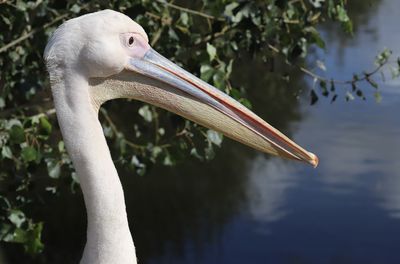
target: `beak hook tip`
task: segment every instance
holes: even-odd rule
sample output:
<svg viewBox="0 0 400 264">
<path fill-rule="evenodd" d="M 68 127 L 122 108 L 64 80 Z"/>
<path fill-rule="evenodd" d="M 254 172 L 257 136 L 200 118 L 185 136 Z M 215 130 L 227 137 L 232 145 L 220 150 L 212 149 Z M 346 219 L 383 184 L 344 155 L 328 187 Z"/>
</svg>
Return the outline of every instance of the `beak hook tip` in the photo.
<svg viewBox="0 0 400 264">
<path fill-rule="evenodd" d="M 315 168 L 318 166 L 319 162 L 319 158 L 314 154 L 310 152 L 311 160 L 309 161 L 311 165 Z"/>
</svg>

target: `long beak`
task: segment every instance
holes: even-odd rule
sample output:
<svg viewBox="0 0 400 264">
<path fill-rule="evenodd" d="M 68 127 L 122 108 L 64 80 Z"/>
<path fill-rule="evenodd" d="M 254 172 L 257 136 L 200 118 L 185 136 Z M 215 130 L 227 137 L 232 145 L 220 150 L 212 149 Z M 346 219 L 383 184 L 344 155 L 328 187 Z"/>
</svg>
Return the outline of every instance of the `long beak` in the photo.
<svg viewBox="0 0 400 264">
<path fill-rule="evenodd" d="M 303 161 L 309 163 L 315 167 L 318 165 L 318 157 L 312 153 L 307 151 L 288 138 L 234 99 L 212 86 L 203 81 L 181 68 L 150 48 L 142 59 L 131 58 L 127 67 L 127 69 L 167 84 L 179 90 L 183 93 L 214 110 L 212 113 L 220 112 L 211 116 L 204 116 L 204 107 L 198 107 L 198 114 L 195 109 L 189 109 L 178 108 L 174 111 L 207 127 L 212 128 L 236 140 L 267 153 L 280 156 L 291 159 Z M 164 103 L 158 103 L 160 106 Z M 181 102 L 174 102 L 178 104 Z"/>
</svg>

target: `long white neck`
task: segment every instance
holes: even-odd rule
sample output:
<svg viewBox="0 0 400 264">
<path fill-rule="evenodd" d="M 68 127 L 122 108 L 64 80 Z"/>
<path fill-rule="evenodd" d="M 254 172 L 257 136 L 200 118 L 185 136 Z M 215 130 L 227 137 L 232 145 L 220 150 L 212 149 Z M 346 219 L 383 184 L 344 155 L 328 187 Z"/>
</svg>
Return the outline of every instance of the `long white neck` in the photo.
<svg viewBox="0 0 400 264">
<path fill-rule="evenodd" d="M 115 264 L 136 263 L 136 257 L 135 250 L 128 224 L 123 191 L 117 172 L 112 160 L 96 111 L 93 106 L 87 79 L 74 72 L 65 72 L 64 77 L 52 82 L 52 89 L 58 120 L 67 150 L 72 160 L 76 170 L 84 196 L 87 213 L 87 241 L 81 262 L 85 264 Z"/>
</svg>

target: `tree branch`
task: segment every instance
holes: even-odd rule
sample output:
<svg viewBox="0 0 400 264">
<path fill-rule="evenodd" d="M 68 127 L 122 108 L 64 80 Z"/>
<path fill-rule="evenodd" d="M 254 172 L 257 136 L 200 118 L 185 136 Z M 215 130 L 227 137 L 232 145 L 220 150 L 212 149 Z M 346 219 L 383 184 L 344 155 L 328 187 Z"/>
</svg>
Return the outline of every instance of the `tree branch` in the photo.
<svg viewBox="0 0 400 264">
<path fill-rule="evenodd" d="M 120 134 L 121 134 L 112 120 L 105 109 L 101 108 L 100 107 L 100 111 L 103 115 L 106 121 L 110 126 L 112 130 L 116 137 Z M 147 147 L 144 145 L 139 145 L 132 142 L 124 138 L 125 143 L 129 146 L 135 149 L 138 149 L 143 151 Z"/>
<path fill-rule="evenodd" d="M 355 84 L 357 82 L 366 81 L 370 82 L 370 77 L 380 71 L 383 66 L 388 62 L 388 58 L 386 60 L 373 70 L 371 72 L 367 72 L 363 73 L 363 77 L 357 79 L 347 80 L 339 80 L 329 79 L 317 74 L 306 68 L 302 66 L 296 64 L 292 64 L 287 61 L 286 62 L 287 65 L 297 67 L 299 70 L 317 80 L 327 82 L 332 82 L 336 84 L 343 85 Z M 268 44 L 268 48 L 275 52 L 276 53 L 281 54 L 280 50 L 270 44 Z"/>
<path fill-rule="evenodd" d="M 31 31 L 24 34 L 20 37 L 12 41 L 4 46 L 0 48 L 0 53 L 2 53 L 6 51 L 12 47 L 18 44 L 23 41 L 32 36 L 38 32 L 45 29 L 63 19 L 67 17 L 70 14 L 64 14 L 56 18 L 52 21 L 43 25 L 42 27 L 31 30 Z"/>
<path fill-rule="evenodd" d="M 158 0 L 156 1 L 162 4 L 171 8 L 186 12 L 191 14 L 203 17 L 207 19 L 209 19 L 221 21 L 225 21 L 225 19 L 223 18 L 213 16 L 202 12 L 187 8 L 179 6 L 178 5 L 166 2 L 163 0 Z"/>
<path fill-rule="evenodd" d="M 34 29 L 24 34 L 20 37 L 12 41 L 4 46 L 0 48 L 0 53 L 2 53 L 6 51 L 12 47 L 29 38 L 38 32 L 39 32 L 53 25 L 59 21 L 64 19 L 68 17 L 70 14 L 71 13 L 66 13 L 57 17 L 53 20 L 47 23 L 40 27 Z M 82 9 L 84 9 L 88 7 L 89 5 L 90 4 L 86 4 L 82 6 Z"/>
</svg>

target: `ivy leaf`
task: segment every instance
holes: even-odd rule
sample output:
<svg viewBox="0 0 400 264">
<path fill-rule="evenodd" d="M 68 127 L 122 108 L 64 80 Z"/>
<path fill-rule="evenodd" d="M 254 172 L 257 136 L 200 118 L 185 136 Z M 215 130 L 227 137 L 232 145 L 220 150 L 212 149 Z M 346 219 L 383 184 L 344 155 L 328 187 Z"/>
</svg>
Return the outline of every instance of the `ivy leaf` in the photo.
<svg viewBox="0 0 400 264">
<path fill-rule="evenodd" d="M 192 148 L 190 152 L 190 156 L 191 155 L 202 161 L 205 159 L 198 153 L 198 152 L 196 148 Z"/>
<path fill-rule="evenodd" d="M 151 122 L 153 118 L 152 113 L 149 106 L 147 105 L 145 105 L 141 107 L 138 112 L 139 112 L 139 114 L 143 117 L 145 121 L 150 122 Z"/>
<path fill-rule="evenodd" d="M 214 70 L 210 65 L 206 64 L 202 65 L 201 64 L 200 71 L 200 75 L 201 79 L 207 82 L 211 79 L 214 74 Z"/>
<path fill-rule="evenodd" d="M 24 1 L 20 0 L 17 0 L 16 5 L 17 9 L 21 11 L 26 11 L 27 7 L 27 5 Z"/>
<path fill-rule="evenodd" d="M 322 92 L 322 94 L 325 98 L 326 97 L 329 95 L 329 90 L 328 92 L 326 81 L 322 80 L 320 82 L 320 88 Z"/>
<path fill-rule="evenodd" d="M 239 6 L 239 3 L 235 2 L 233 2 L 225 6 L 224 15 L 228 17 L 232 17 L 234 16 L 233 11 L 235 8 Z"/>
<path fill-rule="evenodd" d="M 319 32 L 318 32 L 316 28 L 310 26 L 310 27 L 305 28 L 304 31 L 310 33 L 311 36 L 310 37 L 312 42 L 313 42 L 319 47 L 322 49 L 324 49 L 326 45 L 324 41 L 321 37 Z"/>
<path fill-rule="evenodd" d="M 337 14 L 339 21 L 344 22 L 350 21 L 349 20 L 349 18 L 346 11 L 342 5 L 337 5 L 336 9 L 337 13 Z"/>
<path fill-rule="evenodd" d="M 382 97 L 380 93 L 381 92 L 375 92 L 374 95 L 376 102 L 379 103 L 382 101 Z"/>
<path fill-rule="evenodd" d="M 24 247 L 27 252 L 32 255 L 39 253 L 43 250 L 44 246 L 42 242 L 41 241 L 41 236 L 43 227 L 43 223 L 38 223 L 31 226 L 26 235 L 27 237 L 27 241 L 24 246 Z"/>
<path fill-rule="evenodd" d="M 223 135 L 213 130 L 207 130 L 207 136 L 208 140 L 219 147 L 220 147 L 223 140 Z"/>
<path fill-rule="evenodd" d="M 204 149 L 205 152 L 205 156 L 206 160 L 210 160 L 214 158 L 215 156 L 215 152 L 211 144 L 210 144 Z"/>
<path fill-rule="evenodd" d="M 153 162 L 155 163 L 156 161 L 156 159 L 159 155 L 160 154 L 162 153 L 162 148 L 158 146 L 154 146 L 156 147 L 153 147 L 151 153 Z"/>
<path fill-rule="evenodd" d="M 10 142 L 14 143 L 15 144 L 19 144 L 25 141 L 25 134 L 24 130 L 21 126 L 15 125 L 13 125 L 10 130 L 9 135 L 10 133 Z"/>
<path fill-rule="evenodd" d="M 206 47 L 207 51 L 208 54 L 211 62 L 212 61 L 215 59 L 216 55 L 216 49 L 212 44 L 208 43 L 207 44 L 207 49 Z"/>
<path fill-rule="evenodd" d="M 313 105 L 318 101 L 318 96 L 314 90 L 315 89 L 312 89 L 310 94 L 311 100 L 310 104 Z"/>
<path fill-rule="evenodd" d="M 347 91 L 346 94 L 346 101 L 350 101 L 354 100 L 354 98 L 353 94 Z"/>
<path fill-rule="evenodd" d="M 166 155 L 163 161 L 163 165 L 168 166 L 173 166 L 174 164 L 173 160 L 172 160 L 170 155 Z"/>
<path fill-rule="evenodd" d="M 331 100 L 331 103 L 335 102 L 338 96 L 339 95 L 335 94 L 334 95 Z"/>
<path fill-rule="evenodd" d="M 29 146 L 24 148 L 23 148 L 21 152 L 21 156 L 25 162 L 31 162 L 36 160 L 38 154 L 35 148 Z"/>
<path fill-rule="evenodd" d="M 378 89 L 378 85 L 372 78 L 368 78 L 366 79 L 369 84 L 376 89 Z"/>
<path fill-rule="evenodd" d="M 60 177 L 61 172 L 61 168 L 60 163 L 54 160 L 47 162 L 47 167 L 49 176 L 54 179 L 56 179 Z"/>
<path fill-rule="evenodd" d="M 81 11 L 81 7 L 77 4 L 74 4 L 70 9 L 70 11 L 76 14 L 80 12 Z"/>
<path fill-rule="evenodd" d="M 218 70 L 214 73 L 213 78 L 214 86 L 220 89 L 221 90 L 223 90 L 225 86 L 225 74 L 222 70 Z"/>
<path fill-rule="evenodd" d="M 8 218 L 12 224 L 13 223 L 16 227 L 20 228 L 21 226 L 26 220 L 25 214 L 21 211 L 16 209 L 10 211 Z"/>
<path fill-rule="evenodd" d="M 321 8 L 323 2 L 325 2 L 325 0 L 309 0 L 310 3 L 316 8 Z"/>
<path fill-rule="evenodd" d="M 8 224 L 2 224 L 0 227 L 0 241 L 9 242 L 13 242 L 14 238 L 13 228 L 12 225 Z"/>
<path fill-rule="evenodd" d="M 43 131 L 48 135 L 51 134 L 52 128 L 52 126 L 46 117 L 41 117 L 39 121 L 40 121 L 40 126 Z"/>
<path fill-rule="evenodd" d="M 239 102 L 245 106 L 246 108 L 251 109 L 252 109 L 252 105 L 250 101 L 249 100 L 245 98 L 241 98 L 240 100 L 239 98 Z"/>
<path fill-rule="evenodd" d="M 181 21 L 183 25 L 187 26 L 189 25 L 188 21 L 189 23 L 189 17 L 187 13 L 186 12 L 182 12 L 180 16 Z"/>
<path fill-rule="evenodd" d="M 0 109 L 4 108 L 6 105 L 5 101 L 1 96 L 0 98 Z"/>
<path fill-rule="evenodd" d="M 13 155 L 12 157 L 12 152 L 9 146 L 3 146 L 2 149 L 1 154 L 3 158 L 5 158 L 12 159 Z"/>
</svg>

